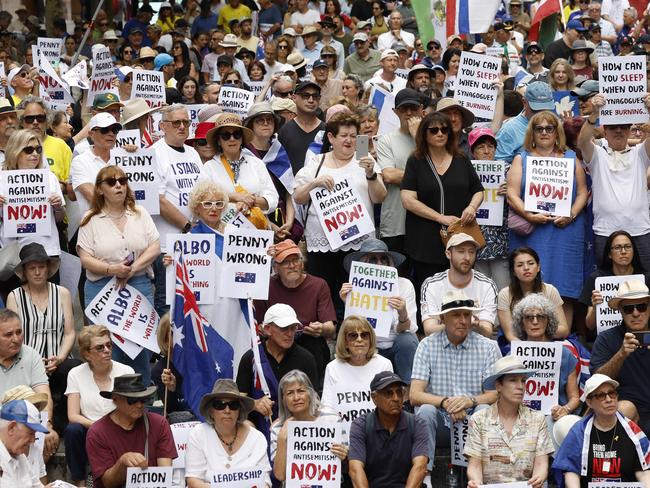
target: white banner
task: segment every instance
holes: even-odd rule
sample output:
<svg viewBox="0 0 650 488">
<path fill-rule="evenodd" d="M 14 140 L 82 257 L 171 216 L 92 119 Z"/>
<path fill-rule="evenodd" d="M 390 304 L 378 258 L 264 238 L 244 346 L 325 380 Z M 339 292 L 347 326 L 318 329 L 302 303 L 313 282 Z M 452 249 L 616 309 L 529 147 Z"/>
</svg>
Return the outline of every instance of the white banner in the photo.
<svg viewBox="0 0 650 488">
<path fill-rule="evenodd" d="M 490 120 L 494 117 L 497 95 L 497 88 L 492 84 L 499 79 L 501 68 L 501 61 L 491 56 L 462 51 L 457 77 L 454 87 L 454 98 L 464 107 L 468 109 L 478 117 Z"/>
<path fill-rule="evenodd" d="M 559 397 L 560 371 L 563 347 L 562 343 L 556 342 L 512 341 L 511 346 L 511 354 L 520 358 L 525 368 L 536 371 L 536 374 L 528 378 L 526 382 L 524 398 L 524 404 L 535 410 L 539 410 L 546 415 L 550 415 L 552 406 L 558 405 Z"/>
<path fill-rule="evenodd" d="M 466 442 L 468 434 L 469 418 L 467 415 L 462 421 L 453 423 L 451 445 L 452 443 L 451 454 L 451 461 L 453 465 L 467 467 L 468 463 L 466 456 L 464 454 L 464 446 Z"/>
<path fill-rule="evenodd" d="M 341 481 L 341 460 L 329 451 L 331 444 L 340 442 L 340 425 L 336 423 L 289 421 L 288 430 L 286 465 L 286 475 L 285 488 L 302 488 L 306 485 L 311 487 L 316 485 L 322 488 L 339 488 Z"/>
<path fill-rule="evenodd" d="M 614 327 L 620 324 L 622 320 L 622 316 L 618 310 L 612 309 L 608 306 L 607 302 L 617 294 L 620 284 L 632 280 L 638 280 L 645 283 L 645 276 L 640 273 L 635 275 L 629 275 L 598 277 L 595 280 L 595 289 L 601 293 L 604 302 L 595 307 L 596 316 L 597 332 L 599 334 L 603 331 Z"/>
<path fill-rule="evenodd" d="M 116 147 L 110 151 L 110 159 L 109 164 L 113 164 L 122 168 L 126 174 L 129 180 L 129 185 L 134 194 L 135 200 L 137 204 L 143 207 L 152 215 L 156 215 L 160 214 L 159 199 L 160 181 L 158 177 L 155 149 L 141 149 L 137 143 L 138 149 L 134 152 L 127 152 L 124 148 Z"/>
<path fill-rule="evenodd" d="M 181 468 L 185 468 L 185 458 L 187 447 L 187 442 L 190 432 L 195 426 L 201 423 L 198 421 L 191 421 L 187 422 L 183 422 L 170 424 L 170 426 L 178 455 L 178 457 L 173 460 L 172 467 L 176 469 Z"/>
<path fill-rule="evenodd" d="M 116 101 L 119 101 L 119 89 L 112 84 L 113 80 L 116 76 L 112 56 L 108 48 L 101 44 L 95 44 L 92 48 L 93 65 L 92 74 L 90 82 L 90 87 L 87 95 L 86 106 L 92 106 L 96 95 L 102 93 L 110 93 L 114 96 Z"/>
<path fill-rule="evenodd" d="M 76 87 L 82 89 L 89 89 L 90 85 L 90 80 L 88 79 L 87 68 L 87 63 L 85 59 L 83 59 L 70 69 L 66 73 L 61 75 L 61 78 L 67 83 L 69 87 Z"/>
<path fill-rule="evenodd" d="M 233 113 L 245 118 L 250 108 L 255 101 L 255 93 L 239 88 L 228 86 L 222 86 L 219 93 L 218 103 L 222 108 L 224 112 Z"/>
<path fill-rule="evenodd" d="M 165 104 L 166 98 L 165 86 L 163 72 L 155 71 L 136 69 L 132 73 L 133 80 L 132 85 L 131 99 L 140 98 L 145 99 L 150 107 L 158 107 Z"/>
<path fill-rule="evenodd" d="M 604 95 L 607 103 L 600 111 L 600 125 L 617 124 L 647 123 L 649 114 L 642 99 L 647 92 L 647 78 L 646 67 L 647 61 L 645 55 L 632 55 L 634 56 L 606 57 L 598 57 L 598 63 L 599 85 L 600 93 Z"/>
<path fill-rule="evenodd" d="M 351 424 L 355 419 L 375 410 L 376 406 L 372 400 L 369 386 L 365 389 L 358 389 L 347 386 L 343 383 L 338 383 L 333 385 L 333 391 L 336 401 L 335 405 L 327 405 L 331 408 L 334 408 L 340 417 L 340 423 L 342 427 L 342 439 L 349 440 L 349 435 Z"/>
<path fill-rule="evenodd" d="M 2 172 L 2 194 L 6 199 L 2 209 L 3 223 L 3 237 L 7 238 L 14 237 L 27 237 L 50 236 L 52 230 L 50 204 L 48 200 L 49 194 L 50 169 L 37 169 L 33 170 L 17 170 Z"/>
<path fill-rule="evenodd" d="M 173 467 L 148 467 L 144 469 L 139 468 L 127 467 L 126 488 L 170 488 L 172 485 L 172 479 Z"/>
<path fill-rule="evenodd" d="M 216 288 L 217 258 L 215 246 L 215 234 L 196 234 L 188 233 L 186 234 L 167 234 L 166 249 L 168 254 L 172 256 L 173 264 L 166 267 L 166 304 L 171 304 L 175 295 L 175 285 L 176 281 L 175 269 L 177 254 L 174 246 L 177 242 L 187 268 L 191 286 L 198 304 L 213 304 L 216 296 Z"/>
<path fill-rule="evenodd" d="M 526 156 L 526 175 L 524 191 L 524 200 L 525 210 L 533 212 L 559 216 L 570 217 L 573 193 L 573 184 L 575 172 L 575 160 L 570 158 L 538 157 Z"/>
<path fill-rule="evenodd" d="M 220 275 L 219 290 L 220 296 L 232 298 L 248 298 L 264 300 L 268 299 L 268 294 L 271 265 L 271 259 L 267 252 L 268 248 L 273 244 L 273 232 L 269 230 L 262 230 L 241 228 L 237 229 L 231 227 L 225 232 L 222 256 L 222 267 Z"/>
<path fill-rule="evenodd" d="M 484 189 L 484 199 L 476 214 L 476 220 L 481 225 L 497 226 L 499 227 L 503 225 L 503 215 L 505 200 L 505 195 L 498 195 L 498 191 L 501 184 L 505 182 L 505 162 L 501 161 L 492 161 L 474 160 L 472 161 Z"/>
<path fill-rule="evenodd" d="M 63 38 L 51 38 L 37 37 L 37 48 L 35 60 L 36 58 L 40 64 L 40 56 L 43 55 L 54 68 L 59 65 L 63 44 Z"/>
<path fill-rule="evenodd" d="M 266 469 L 259 467 L 253 467 L 251 468 L 230 469 L 217 472 L 209 473 L 208 477 L 211 488 L 261 488 L 265 487 L 265 483 L 264 479 L 266 474 Z"/>
<path fill-rule="evenodd" d="M 65 111 L 68 106 L 74 101 L 65 83 L 58 75 L 50 63 L 45 57 L 41 56 L 38 69 L 40 86 L 40 93 L 46 106 L 50 110 L 58 110 Z"/>
</svg>

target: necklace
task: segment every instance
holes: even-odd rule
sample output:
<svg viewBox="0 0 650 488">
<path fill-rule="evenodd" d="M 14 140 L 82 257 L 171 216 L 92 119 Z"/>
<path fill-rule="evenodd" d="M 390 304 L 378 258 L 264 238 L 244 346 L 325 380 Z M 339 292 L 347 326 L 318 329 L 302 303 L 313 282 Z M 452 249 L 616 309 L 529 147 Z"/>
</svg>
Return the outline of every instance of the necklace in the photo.
<svg viewBox="0 0 650 488">
<path fill-rule="evenodd" d="M 233 447 L 237 439 L 238 431 L 238 424 L 236 424 L 235 430 L 235 434 L 233 439 L 231 442 L 227 442 L 220 434 L 216 427 L 215 428 L 217 435 L 220 440 L 226 447 L 229 453 L 231 453 L 233 449 Z"/>
<path fill-rule="evenodd" d="M 110 218 L 114 220 L 118 220 L 124 217 L 126 210 L 123 210 L 121 214 L 119 216 L 115 216 L 111 215 L 109 212 L 106 212 L 106 215 Z"/>
<path fill-rule="evenodd" d="M 611 453 L 614 441 L 618 439 L 616 434 L 618 425 L 618 420 L 614 426 L 614 430 L 610 444 L 610 446 L 607 452 Z M 604 460 L 602 464 L 602 469 L 604 473 L 608 473 L 610 469 L 611 463 L 609 460 Z M 601 445 L 603 445 L 599 437 L 599 431 L 598 427 L 594 425 L 596 432 L 597 441 Z"/>
</svg>

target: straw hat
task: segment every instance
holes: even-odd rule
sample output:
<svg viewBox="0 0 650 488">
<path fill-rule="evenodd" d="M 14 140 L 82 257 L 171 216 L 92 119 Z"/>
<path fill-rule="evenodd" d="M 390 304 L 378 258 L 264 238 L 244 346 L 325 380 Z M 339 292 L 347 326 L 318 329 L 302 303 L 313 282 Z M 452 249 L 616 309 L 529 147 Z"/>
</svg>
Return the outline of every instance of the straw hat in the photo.
<svg viewBox="0 0 650 488">
<path fill-rule="evenodd" d="M 272 115 L 274 119 L 274 133 L 277 132 L 278 128 L 280 124 L 280 118 L 273 110 L 270 103 L 266 101 L 255 103 L 251 106 L 248 113 L 246 117 L 243 121 L 243 125 L 246 127 L 251 128 L 252 125 L 255 118 L 262 115 Z"/>
<path fill-rule="evenodd" d="M 454 289 L 446 292 L 443 296 L 440 311 L 434 315 L 441 315 L 456 310 L 481 311 L 484 309 L 475 306 L 475 302 L 466 295 L 463 290 L 458 290 Z"/>
<path fill-rule="evenodd" d="M 250 142 L 253 137 L 253 132 L 242 124 L 241 118 L 237 115 L 229 113 L 222 113 L 217 116 L 215 120 L 215 127 L 207 132 L 206 138 L 215 148 L 220 147 L 218 144 L 218 133 L 222 128 L 229 127 L 238 128 L 242 130 L 243 134 L 243 138 L 242 145 Z"/>
<path fill-rule="evenodd" d="M 18 385 L 6 391 L 0 403 L 4 404 L 13 400 L 26 400 L 33 404 L 40 412 L 47 406 L 48 400 L 48 395 L 45 393 L 38 393 L 28 386 L 24 385 Z"/>
<path fill-rule="evenodd" d="M 463 128 L 466 128 L 470 126 L 474 123 L 475 117 L 473 113 L 466 108 L 459 104 L 454 98 L 444 97 L 439 100 L 436 107 L 436 112 L 444 112 L 452 109 L 456 109 L 460 111 L 462 115 L 463 123 Z"/>
<path fill-rule="evenodd" d="M 614 310 L 618 309 L 621 301 L 626 300 L 633 300 L 650 297 L 650 291 L 646 285 L 641 280 L 630 280 L 621 284 L 616 295 L 608 301 L 608 306 Z"/>
</svg>

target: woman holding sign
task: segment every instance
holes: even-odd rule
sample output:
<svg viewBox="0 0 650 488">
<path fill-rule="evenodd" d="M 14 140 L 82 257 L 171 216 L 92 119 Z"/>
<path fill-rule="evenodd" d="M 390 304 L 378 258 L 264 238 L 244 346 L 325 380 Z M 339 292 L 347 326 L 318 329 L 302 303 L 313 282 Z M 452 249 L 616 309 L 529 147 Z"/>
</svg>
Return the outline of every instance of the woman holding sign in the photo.
<svg viewBox="0 0 650 488">
<path fill-rule="evenodd" d="M 583 212 L 588 196 L 585 173 L 580 162 L 573 151 L 567 149 L 563 127 L 556 115 L 548 110 L 536 114 L 530 119 L 524 140 L 523 152 L 515 157 L 507 177 L 508 186 L 507 197 L 511 212 L 531 224 L 526 231 L 510 232 L 510 250 L 525 246 L 535 250 L 539 256 L 545 281 L 555 286 L 563 298 L 577 299 L 582 288 L 584 240 L 585 229 Z M 565 299 L 564 309 L 568 325 L 572 323 L 573 315 L 572 301 Z M 567 206 L 565 215 L 556 215 L 555 207 Z M 524 203 L 527 194 L 529 202 L 528 210 Z M 536 211 L 530 211 L 531 205 L 536 206 Z"/>
</svg>

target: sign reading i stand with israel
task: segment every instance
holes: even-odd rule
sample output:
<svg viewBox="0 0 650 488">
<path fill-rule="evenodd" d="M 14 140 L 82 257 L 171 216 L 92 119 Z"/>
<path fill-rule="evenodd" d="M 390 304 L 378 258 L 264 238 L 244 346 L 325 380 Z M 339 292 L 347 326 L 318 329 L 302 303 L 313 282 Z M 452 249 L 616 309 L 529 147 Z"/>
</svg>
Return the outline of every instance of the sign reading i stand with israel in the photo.
<svg viewBox="0 0 650 488">
<path fill-rule="evenodd" d="M 512 341 L 511 346 L 511 354 L 519 358 L 526 369 L 537 371 L 534 375 L 528 378 L 525 385 L 524 404 L 535 410 L 539 410 L 546 415 L 550 415 L 552 406 L 558 405 L 559 395 L 560 372 L 563 344 L 556 342 Z"/>
<path fill-rule="evenodd" d="M 505 163 L 502 161 L 493 161 L 473 160 L 472 162 L 484 188 L 484 198 L 482 203 L 476 213 L 476 220 L 481 225 L 497 226 L 499 227 L 503 225 L 503 216 L 505 200 L 505 196 L 498 194 L 499 187 L 505 182 Z"/>
<path fill-rule="evenodd" d="M 166 267 L 166 293 L 167 303 L 171 304 L 174 299 L 174 294 L 176 282 L 175 270 L 179 251 L 183 254 L 183 259 L 187 267 L 191 288 L 198 304 L 214 303 L 216 292 L 217 257 L 215 247 L 215 234 L 189 234 L 167 234 L 166 248 L 172 257 L 174 265 Z"/>
<path fill-rule="evenodd" d="M 566 217 L 570 217 L 573 193 L 573 184 L 575 172 L 575 160 L 570 158 L 540 157 L 526 156 L 526 171 L 524 203 L 526 211 Z"/>
<path fill-rule="evenodd" d="M 227 228 L 224 238 L 222 262 L 218 292 L 219 296 L 231 298 L 248 298 L 264 300 L 268 299 L 268 294 L 271 264 L 271 259 L 267 251 L 273 243 L 273 231 L 231 227 Z"/>
<path fill-rule="evenodd" d="M 457 77 L 454 88 L 454 98 L 463 106 L 479 117 L 490 120 L 494 117 L 498 90 L 493 83 L 499 80 L 501 61 L 490 56 L 462 51 Z"/>
<path fill-rule="evenodd" d="M 621 313 L 618 310 L 612 309 L 608 306 L 608 301 L 616 295 L 621 284 L 627 281 L 637 280 L 645 283 L 645 277 L 641 274 L 627 275 L 600 277 L 595 278 L 595 290 L 599 291 L 604 302 L 596 306 L 596 317 L 597 333 L 599 334 L 603 331 L 614 327 L 620 324 L 622 319 Z"/>
<path fill-rule="evenodd" d="M 2 236 L 6 238 L 15 237 L 26 237 L 49 236 L 52 230 L 51 219 L 51 206 L 48 200 L 49 195 L 50 169 L 36 169 L 34 170 L 16 170 L 2 172 L 1 179 L 2 194 L 6 199 L 3 206 L 2 213 L 3 220 L 2 227 Z"/>
<path fill-rule="evenodd" d="M 288 428 L 286 467 L 286 479 L 285 484 L 286 488 L 302 488 L 306 486 L 318 486 L 322 488 L 339 488 L 341 481 L 341 460 L 330 452 L 331 445 L 340 441 L 340 424 L 324 422 L 309 422 L 289 421 Z"/>
</svg>

